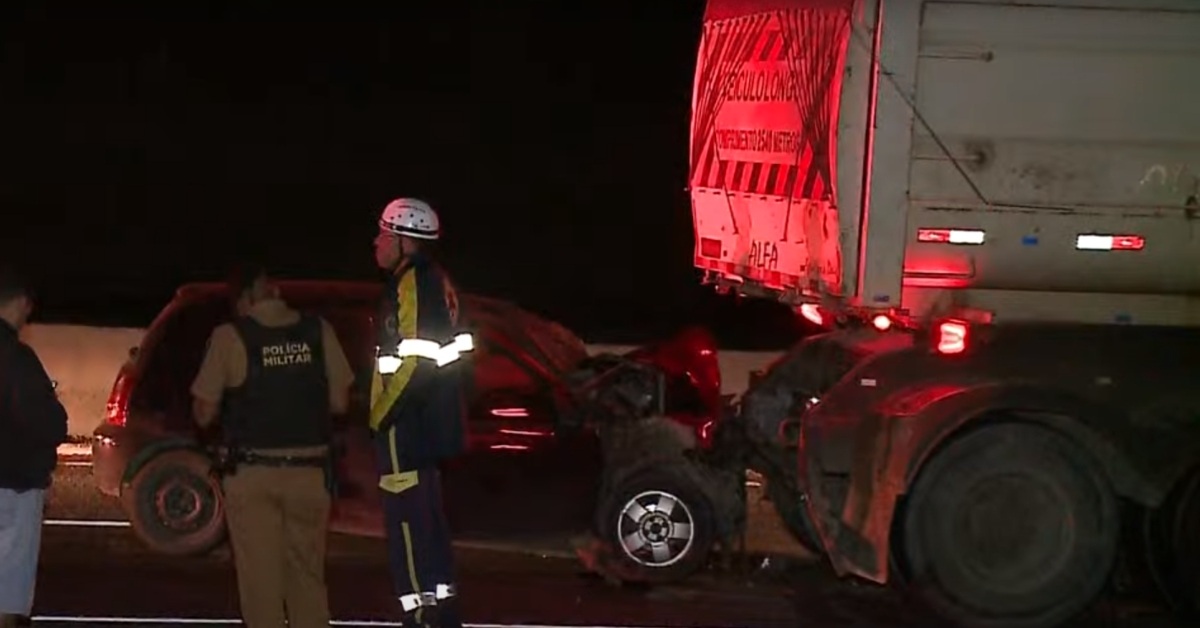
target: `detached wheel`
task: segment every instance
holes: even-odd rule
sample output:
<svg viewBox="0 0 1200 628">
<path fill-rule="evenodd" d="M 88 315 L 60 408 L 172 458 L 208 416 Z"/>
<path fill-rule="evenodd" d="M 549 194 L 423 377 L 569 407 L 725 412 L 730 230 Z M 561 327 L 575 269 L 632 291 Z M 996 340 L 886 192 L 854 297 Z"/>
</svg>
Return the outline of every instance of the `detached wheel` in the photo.
<svg viewBox="0 0 1200 628">
<path fill-rule="evenodd" d="M 993 628 L 1039 628 L 1057 626 L 1085 610 L 1101 592 L 1111 574 L 1119 546 L 1119 506 L 1100 468 L 1085 451 L 1054 431 L 1029 425 L 1001 424 L 979 428 L 953 440 L 925 466 L 911 490 L 902 519 L 902 548 L 912 590 L 936 612 L 960 624 Z"/>
<path fill-rule="evenodd" d="M 172 555 L 195 555 L 207 553 L 222 543 L 226 536 L 224 504 L 219 482 L 211 473 L 211 461 L 204 455 L 191 451 L 170 451 L 155 457 L 137 472 L 131 484 L 122 494 L 122 501 L 136 535 L 155 552 Z"/>
<path fill-rule="evenodd" d="M 635 475 L 622 483 L 603 500 L 598 511 L 598 530 L 602 539 L 611 544 L 616 560 L 620 561 L 622 576 L 629 580 L 646 583 L 664 583 L 684 579 L 704 566 L 714 543 L 712 508 L 704 494 L 690 480 L 668 470 L 653 470 Z"/>
<path fill-rule="evenodd" d="M 1146 555 L 1156 584 L 1175 612 L 1183 619 L 1194 622 L 1200 618 L 1200 468 L 1180 482 L 1158 509 L 1147 513 L 1143 529 Z"/>
</svg>

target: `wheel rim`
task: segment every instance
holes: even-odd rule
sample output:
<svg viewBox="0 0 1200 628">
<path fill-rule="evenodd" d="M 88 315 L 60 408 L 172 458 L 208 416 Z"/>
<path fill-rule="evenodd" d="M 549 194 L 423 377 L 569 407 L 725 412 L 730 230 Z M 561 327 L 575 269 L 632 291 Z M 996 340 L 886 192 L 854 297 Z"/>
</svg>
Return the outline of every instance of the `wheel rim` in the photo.
<svg viewBox="0 0 1200 628">
<path fill-rule="evenodd" d="M 211 493 L 207 484 L 204 480 L 188 473 L 175 473 L 164 479 L 155 494 L 155 514 L 162 525 L 174 531 L 191 531 L 203 525 L 205 513 L 209 510 L 207 500 Z"/>
<path fill-rule="evenodd" d="M 629 559 L 642 566 L 656 568 L 668 567 L 683 559 L 690 551 L 694 542 L 695 522 L 692 512 L 683 500 L 665 491 L 645 491 L 628 500 L 618 516 L 618 531 L 621 549 Z"/>
</svg>

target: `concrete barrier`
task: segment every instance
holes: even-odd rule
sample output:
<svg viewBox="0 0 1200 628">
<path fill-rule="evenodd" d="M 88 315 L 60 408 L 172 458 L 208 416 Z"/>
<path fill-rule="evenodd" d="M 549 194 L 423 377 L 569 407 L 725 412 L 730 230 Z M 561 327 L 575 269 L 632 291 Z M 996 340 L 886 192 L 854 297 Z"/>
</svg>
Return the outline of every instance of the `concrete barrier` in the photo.
<svg viewBox="0 0 1200 628">
<path fill-rule="evenodd" d="M 127 357 L 129 348 L 140 344 L 146 330 L 125 328 L 105 328 L 69 325 L 45 325 L 33 324 L 24 329 L 22 336 L 38 354 L 51 378 L 58 382 L 58 393 L 69 415 L 69 434 L 73 437 L 88 437 L 104 417 L 106 403 L 118 370 Z M 745 388 L 750 370 L 764 368 L 780 354 L 730 351 L 719 354 L 723 393 L 740 394 Z M 635 347 L 612 345 L 589 345 L 588 350 L 593 353 L 629 351 Z"/>
<path fill-rule="evenodd" d="M 145 330 L 122 328 L 103 328 L 68 325 L 44 325 L 32 324 L 23 330 L 22 337 L 37 353 L 50 377 L 58 383 L 58 394 L 67 411 L 69 419 L 69 435 L 74 436 L 90 436 L 92 431 L 103 419 L 107 399 L 120 366 L 127 358 L 129 348 L 140 343 Z"/>
</svg>

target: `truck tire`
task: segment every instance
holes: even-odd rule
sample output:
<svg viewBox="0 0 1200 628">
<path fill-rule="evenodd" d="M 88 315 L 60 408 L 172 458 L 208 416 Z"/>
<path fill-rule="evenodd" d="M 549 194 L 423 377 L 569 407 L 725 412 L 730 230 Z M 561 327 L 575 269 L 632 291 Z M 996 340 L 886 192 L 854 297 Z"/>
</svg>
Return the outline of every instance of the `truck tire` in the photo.
<svg viewBox="0 0 1200 628">
<path fill-rule="evenodd" d="M 1105 587 L 1113 569 L 1119 545 L 1120 519 L 1117 500 L 1099 466 L 1086 451 L 1055 431 L 1028 424 L 1004 423 L 982 426 L 953 439 L 924 466 L 910 492 L 902 522 L 904 562 L 909 571 L 909 589 L 938 614 L 963 625 L 993 628 L 1041 628 L 1059 625 L 1085 610 Z"/>
<path fill-rule="evenodd" d="M 211 472 L 211 461 L 202 453 L 186 450 L 167 451 L 153 458 L 136 473 L 130 485 L 121 495 L 123 505 L 137 536 L 154 552 L 171 555 L 198 555 L 207 553 L 219 546 L 226 538 L 224 503 L 220 483 Z"/>
<path fill-rule="evenodd" d="M 684 475 L 667 468 L 651 468 L 628 477 L 602 498 L 597 514 L 598 533 L 602 541 L 611 544 L 622 578 L 629 581 L 656 584 L 682 580 L 705 566 L 715 540 L 712 507 L 702 490 Z"/>
<path fill-rule="evenodd" d="M 1143 523 L 1143 536 L 1147 562 L 1156 585 L 1176 614 L 1195 625 L 1200 616 L 1200 527 L 1200 468 L 1186 476 L 1157 509 L 1148 512 Z"/>
</svg>

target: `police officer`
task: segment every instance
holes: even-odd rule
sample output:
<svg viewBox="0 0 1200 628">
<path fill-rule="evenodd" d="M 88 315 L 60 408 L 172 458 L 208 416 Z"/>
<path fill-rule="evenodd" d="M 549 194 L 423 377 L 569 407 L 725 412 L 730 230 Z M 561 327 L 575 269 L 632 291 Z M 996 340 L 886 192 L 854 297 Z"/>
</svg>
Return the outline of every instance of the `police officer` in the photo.
<svg viewBox="0 0 1200 628">
<path fill-rule="evenodd" d="M 375 246 L 376 262 L 390 274 L 378 315 L 378 353 L 371 391 L 370 425 L 375 438 L 392 574 L 406 624 L 457 628 L 462 626 L 455 595 L 451 538 L 443 509 L 439 463 L 465 451 L 465 412 L 461 366 L 464 355 L 473 348 L 471 335 L 458 331 L 458 300 L 448 276 L 428 257 L 427 244 L 439 238 L 439 220 L 433 209 L 420 199 L 402 198 L 390 202 L 382 211 Z"/>
<path fill-rule="evenodd" d="M 223 482 L 227 521 L 238 580 L 242 615 L 247 628 L 328 628 L 330 621 L 325 576 L 325 559 L 333 467 L 331 459 L 332 414 L 345 413 L 353 374 L 334 331 L 325 320 L 290 309 L 261 267 L 247 267 L 232 280 L 231 293 L 236 299 L 237 319 L 213 330 L 206 355 L 192 386 L 194 418 L 203 429 L 220 421 L 227 458 Z"/>
</svg>

